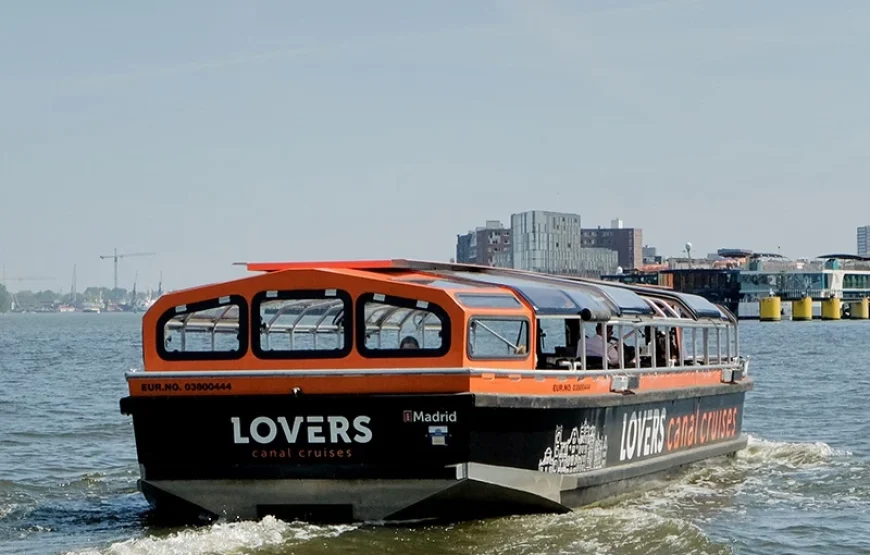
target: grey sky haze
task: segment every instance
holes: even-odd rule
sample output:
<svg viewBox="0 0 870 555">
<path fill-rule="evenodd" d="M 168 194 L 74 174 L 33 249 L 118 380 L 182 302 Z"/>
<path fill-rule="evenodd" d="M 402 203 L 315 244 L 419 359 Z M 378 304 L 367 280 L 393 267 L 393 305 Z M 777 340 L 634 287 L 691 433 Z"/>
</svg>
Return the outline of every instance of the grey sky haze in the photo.
<svg viewBox="0 0 870 555">
<path fill-rule="evenodd" d="M 855 250 L 855 227 L 870 223 L 870 64 L 870 3 L 863 1 L 515 1 L 370 2 L 26 2 L 5 4 L 0 23 L 0 258 L 10 276 L 54 275 L 56 282 L 10 283 L 10 288 L 68 288 L 74 263 L 80 285 L 112 285 L 112 263 L 98 258 L 112 251 L 156 251 L 158 256 L 121 262 L 121 285 L 128 288 L 138 270 L 140 289 L 156 283 L 162 269 L 166 287 L 177 288 L 244 275 L 233 261 L 405 257 L 446 260 L 453 255 L 456 235 L 494 218 L 509 224 L 510 213 L 533 209 L 580 212 L 585 226 L 607 225 L 614 216 L 644 230 L 645 242 L 674 255 L 690 240 L 700 255 L 724 246 L 776 251 L 794 257 Z"/>
</svg>

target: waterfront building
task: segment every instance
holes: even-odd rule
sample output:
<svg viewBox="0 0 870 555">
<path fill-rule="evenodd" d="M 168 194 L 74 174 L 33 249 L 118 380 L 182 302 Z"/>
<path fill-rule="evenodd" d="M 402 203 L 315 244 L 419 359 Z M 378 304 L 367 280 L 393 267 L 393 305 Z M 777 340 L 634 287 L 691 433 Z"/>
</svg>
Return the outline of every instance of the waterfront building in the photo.
<svg viewBox="0 0 870 555">
<path fill-rule="evenodd" d="M 784 302 L 809 297 L 813 299 L 813 316 L 817 318 L 821 313 L 821 300 L 834 298 L 856 301 L 870 296 L 870 270 L 850 268 L 844 269 L 837 260 L 827 260 L 821 269 L 816 269 L 815 264 L 810 268 L 803 270 L 779 271 L 741 271 L 739 275 L 740 293 L 740 302 L 738 308 L 738 316 L 742 318 L 757 318 L 759 314 L 759 303 L 762 298 L 773 295 L 780 297 Z M 786 313 L 783 317 L 789 317 L 790 303 L 784 303 L 783 308 Z"/>
<path fill-rule="evenodd" d="M 512 242 L 512 262 L 515 269 L 563 275 L 599 276 L 604 273 L 613 273 L 619 264 L 619 255 L 615 249 L 599 247 L 584 247 L 580 214 L 535 210 L 512 214 L 511 219 Z"/>
<path fill-rule="evenodd" d="M 457 235 L 456 262 L 489 266 L 504 267 L 508 268 L 512 267 L 511 237 L 511 229 L 506 228 L 499 220 L 488 220 L 485 226 L 478 227 L 464 235 Z"/>
<path fill-rule="evenodd" d="M 616 219 L 611 224 L 612 228 L 583 228 L 581 246 L 588 248 L 601 248 L 613 250 L 618 253 L 618 265 L 626 270 L 641 267 L 644 259 L 643 250 L 643 233 L 641 228 L 624 228 L 621 220 Z"/>
<path fill-rule="evenodd" d="M 857 255 L 863 257 L 870 257 L 870 225 L 857 228 Z"/>
<path fill-rule="evenodd" d="M 604 274 L 600 276 L 603 281 L 611 281 L 634 285 L 648 285 L 655 286 L 670 287 L 664 278 L 664 274 L 660 271 L 656 270 L 652 271 L 647 271 L 638 270 L 614 274 Z"/>
</svg>

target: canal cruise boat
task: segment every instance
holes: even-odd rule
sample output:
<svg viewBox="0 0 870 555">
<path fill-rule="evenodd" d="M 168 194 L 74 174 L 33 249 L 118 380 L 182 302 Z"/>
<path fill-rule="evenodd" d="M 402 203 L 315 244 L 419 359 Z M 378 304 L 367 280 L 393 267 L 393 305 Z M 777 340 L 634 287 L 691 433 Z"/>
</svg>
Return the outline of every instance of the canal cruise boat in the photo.
<svg viewBox="0 0 870 555">
<path fill-rule="evenodd" d="M 157 514 L 190 522 L 276 517 L 312 521 L 405 521 L 434 518 L 469 519 L 510 514 L 567 511 L 625 491 L 647 479 L 704 459 L 734 454 L 748 444 L 742 426 L 745 393 L 752 388 L 747 359 L 740 356 L 736 319 L 731 312 L 700 297 L 664 289 L 469 265 L 402 260 L 345 262 L 248 263 L 249 277 L 163 294 L 142 317 L 144 368 L 126 373 L 130 393 L 120 401 L 121 412 L 132 417 L 140 474 L 137 486 Z"/>
</svg>

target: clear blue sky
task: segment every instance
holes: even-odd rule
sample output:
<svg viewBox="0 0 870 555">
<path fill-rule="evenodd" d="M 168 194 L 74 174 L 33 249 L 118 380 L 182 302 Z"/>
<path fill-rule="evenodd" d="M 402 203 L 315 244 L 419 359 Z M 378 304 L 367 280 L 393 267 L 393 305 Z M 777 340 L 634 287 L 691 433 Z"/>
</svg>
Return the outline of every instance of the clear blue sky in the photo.
<svg viewBox="0 0 870 555">
<path fill-rule="evenodd" d="M 614 216 L 644 230 L 645 241 L 672 255 L 689 239 L 700 256 L 722 246 L 781 251 L 791 257 L 855 250 L 855 227 L 870 222 L 870 63 L 870 1 L 511 1 L 347 2 L 106 1 L 6 3 L 0 22 L 0 256 L 10 276 L 53 275 L 57 282 L 10 283 L 10 287 L 68 288 L 73 264 L 78 264 L 78 284 L 112 284 L 112 264 L 97 257 L 112 251 L 157 251 L 158 257 L 122 260 L 121 283 L 129 288 L 137 270 L 141 288 L 156 284 L 161 269 L 167 287 L 175 288 L 244 275 L 230 263 L 243 260 L 409 257 L 446 260 L 453 255 L 456 234 L 495 218 L 508 223 L 511 212 L 536 209 L 578 212 L 587 226 L 607 225 Z"/>
</svg>

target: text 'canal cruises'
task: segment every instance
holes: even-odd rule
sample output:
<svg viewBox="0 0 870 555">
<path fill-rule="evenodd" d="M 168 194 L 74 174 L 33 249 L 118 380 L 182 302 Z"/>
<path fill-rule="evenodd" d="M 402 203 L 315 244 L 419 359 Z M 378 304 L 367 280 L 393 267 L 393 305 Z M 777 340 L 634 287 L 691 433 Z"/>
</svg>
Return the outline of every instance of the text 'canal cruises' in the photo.
<svg viewBox="0 0 870 555">
<path fill-rule="evenodd" d="M 396 260 L 384 261 L 247 264 L 254 276 L 162 295 L 143 317 L 144 370 L 127 372 L 129 395 L 121 400 L 121 411 L 132 416 L 140 470 L 139 488 L 157 512 L 188 521 L 260 518 L 265 515 L 312 520 L 356 521 L 478 517 L 531 512 L 560 512 L 615 494 L 652 475 L 707 458 L 735 453 L 748 443 L 741 431 L 745 393 L 752 388 L 732 313 L 699 297 L 661 289 L 466 265 Z"/>
</svg>

